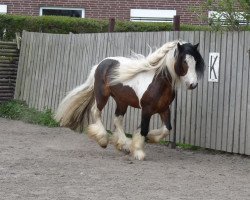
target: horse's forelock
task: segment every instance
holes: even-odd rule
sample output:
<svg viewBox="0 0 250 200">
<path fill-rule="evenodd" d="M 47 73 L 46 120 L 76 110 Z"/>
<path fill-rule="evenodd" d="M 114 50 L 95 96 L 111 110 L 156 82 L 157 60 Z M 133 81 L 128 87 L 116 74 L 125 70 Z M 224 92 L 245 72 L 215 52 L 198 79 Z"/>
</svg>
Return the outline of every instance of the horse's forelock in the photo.
<svg viewBox="0 0 250 200">
<path fill-rule="evenodd" d="M 200 53 L 197 49 L 196 47 L 189 43 L 185 43 L 183 46 L 183 49 L 182 54 L 188 54 L 194 57 L 195 61 L 196 61 L 196 65 L 195 69 L 198 76 L 198 77 L 202 77 L 204 73 L 205 67 L 204 61 Z"/>
</svg>

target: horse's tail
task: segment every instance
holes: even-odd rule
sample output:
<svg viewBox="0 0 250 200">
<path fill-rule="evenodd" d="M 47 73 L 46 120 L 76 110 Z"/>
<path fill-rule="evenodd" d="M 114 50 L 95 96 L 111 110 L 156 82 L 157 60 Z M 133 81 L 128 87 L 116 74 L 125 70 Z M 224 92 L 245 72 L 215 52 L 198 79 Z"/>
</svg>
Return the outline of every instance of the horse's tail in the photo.
<svg viewBox="0 0 250 200">
<path fill-rule="evenodd" d="M 94 66 L 91 71 L 89 76 L 85 83 L 81 85 L 69 92 L 69 93 L 62 101 L 59 105 L 59 106 L 56 112 L 55 118 L 58 123 L 59 121 L 61 126 L 70 128 L 70 129 L 79 131 L 83 131 L 83 128 L 87 126 L 89 122 L 90 114 L 91 109 L 94 104 L 94 99 L 95 101 L 94 94 L 94 77 L 95 71 L 97 66 Z"/>
</svg>

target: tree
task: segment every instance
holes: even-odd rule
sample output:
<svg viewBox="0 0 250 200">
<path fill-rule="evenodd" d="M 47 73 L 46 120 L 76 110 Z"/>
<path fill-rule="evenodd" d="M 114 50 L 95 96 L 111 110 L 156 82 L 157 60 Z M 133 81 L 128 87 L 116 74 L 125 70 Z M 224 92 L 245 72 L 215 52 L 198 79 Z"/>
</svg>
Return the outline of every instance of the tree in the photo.
<svg viewBox="0 0 250 200">
<path fill-rule="evenodd" d="M 249 26 L 250 18 L 250 0 L 208 0 L 196 7 L 192 7 L 191 10 L 197 17 L 199 21 L 203 23 L 207 23 L 211 26 L 213 30 L 223 30 L 221 29 L 230 30 L 230 31 L 237 30 L 236 31 L 244 29 L 245 26 Z M 208 11 L 214 11 L 209 13 L 211 14 L 209 15 L 208 16 Z"/>
</svg>

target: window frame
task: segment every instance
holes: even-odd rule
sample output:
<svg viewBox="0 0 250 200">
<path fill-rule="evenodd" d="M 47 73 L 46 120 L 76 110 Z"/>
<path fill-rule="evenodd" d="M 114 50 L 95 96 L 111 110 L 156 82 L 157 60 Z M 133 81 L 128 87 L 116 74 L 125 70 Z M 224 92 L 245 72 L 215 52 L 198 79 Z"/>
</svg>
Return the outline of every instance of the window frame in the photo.
<svg viewBox="0 0 250 200">
<path fill-rule="evenodd" d="M 74 8 L 60 7 L 48 7 L 44 6 L 46 7 L 40 7 L 39 12 L 39 16 L 46 16 L 44 15 L 43 14 L 43 9 L 52 10 L 81 10 L 82 12 L 82 16 L 79 18 L 85 18 L 85 9 L 83 8 Z"/>
<path fill-rule="evenodd" d="M 130 21 L 135 22 L 160 22 L 167 23 L 165 22 L 173 23 L 173 19 L 177 12 L 175 11 L 177 10 L 161 9 L 130 9 Z M 162 20 L 159 20 L 160 19 Z"/>
<path fill-rule="evenodd" d="M 0 14 L 7 14 L 8 9 L 6 4 L 0 4 Z"/>
<path fill-rule="evenodd" d="M 214 21 L 212 17 L 212 15 L 218 15 L 216 16 L 221 17 L 220 24 L 221 22 L 222 26 L 227 26 L 226 22 L 225 24 L 226 18 L 222 16 L 220 15 L 222 15 L 226 13 L 227 12 L 220 12 L 222 13 L 215 11 L 208 11 L 208 18 L 210 21 L 211 19 L 213 23 Z M 240 25 L 247 25 L 247 21 L 244 21 L 244 19 L 240 18 L 240 15 L 238 20 L 240 21 L 239 24 Z M 242 14 L 245 12 L 235 12 L 238 14 Z"/>
</svg>

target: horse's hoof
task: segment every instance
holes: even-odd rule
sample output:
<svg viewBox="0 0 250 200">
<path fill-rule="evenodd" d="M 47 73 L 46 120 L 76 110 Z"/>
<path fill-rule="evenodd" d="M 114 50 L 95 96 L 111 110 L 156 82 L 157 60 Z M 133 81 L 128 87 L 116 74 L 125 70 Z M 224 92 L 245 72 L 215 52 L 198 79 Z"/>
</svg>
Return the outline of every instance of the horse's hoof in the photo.
<svg viewBox="0 0 250 200">
<path fill-rule="evenodd" d="M 130 149 L 131 143 L 132 142 L 131 139 L 127 138 L 120 138 L 120 140 L 117 136 L 113 136 L 112 141 L 112 142 L 117 150 L 122 151 L 127 154 L 128 153 L 130 153 Z"/>
<path fill-rule="evenodd" d="M 106 148 L 108 144 L 109 141 L 108 134 L 107 134 L 105 129 L 100 129 L 100 127 L 96 124 L 93 124 L 89 125 L 89 126 L 87 130 L 88 135 L 90 138 L 95 140 L 102 148 Z"/>
<path fill-rule="evenodd" d="M 133 157 L 138 160 L 144 160 L 145 158 L 145 154 L 143 150 L 137 150 L 133 152 Z"/>
<path fill-rule="evenodd" d="M 162 139 L 167 138 L 165 137 L 169 134 L 164 133 L 156 135 L 150 134 L 146 137 L 148 138 L 147 142 L 150 143 L 159 143 Z"/>
<path fill-rule="evenodd" d="M 145 156 L 145 154 L 143 150 L 144 147 L 145 137 L 143 136 L 139 133 L 135 133 L 133 136 L 131 145 L 131 149 L 133 157 L 138 160 L 144 160 Z"/>
<path fill-rule="evenodd" d="M 103 148 L 106 148 L 108 145 L 108 141 L 109 143 L 108 138 L 107 136 L 104 136 L 98 139 L 97 137 L 97 141 L 99 145 Z"/>
</svg>

